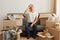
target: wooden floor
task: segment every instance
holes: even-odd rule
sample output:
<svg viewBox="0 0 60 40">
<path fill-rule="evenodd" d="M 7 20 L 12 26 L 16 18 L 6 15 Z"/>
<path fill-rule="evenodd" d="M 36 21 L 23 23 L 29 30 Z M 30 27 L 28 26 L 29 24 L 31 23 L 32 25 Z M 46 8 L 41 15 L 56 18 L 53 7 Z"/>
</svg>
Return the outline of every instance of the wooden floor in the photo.
<svg viewBox="0 0 60 40">
<path fill-rule="evenodd" d="M 37 40 L 35 39 L 34 39 L 31 37 L 28 39 L 25 37 L 21 37 L 21 40 Z"/>
</svg>

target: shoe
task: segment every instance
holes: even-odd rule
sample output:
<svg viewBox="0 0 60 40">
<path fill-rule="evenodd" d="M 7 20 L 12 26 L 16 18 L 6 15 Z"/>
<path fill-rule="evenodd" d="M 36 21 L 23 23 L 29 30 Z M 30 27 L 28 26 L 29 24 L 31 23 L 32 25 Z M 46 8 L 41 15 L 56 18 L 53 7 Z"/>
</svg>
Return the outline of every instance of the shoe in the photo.
<svg viewBox="0 0 60 40">
<path fill-rule="evenodd" d="M 33 39 L 36 39 L 36 36 L 32 36 Z"/>
<path fill-rule="evenodd" d="M 27 39 L 31 38 L 29 37 L 31 36 L 27 36 Z"/>
</svg>

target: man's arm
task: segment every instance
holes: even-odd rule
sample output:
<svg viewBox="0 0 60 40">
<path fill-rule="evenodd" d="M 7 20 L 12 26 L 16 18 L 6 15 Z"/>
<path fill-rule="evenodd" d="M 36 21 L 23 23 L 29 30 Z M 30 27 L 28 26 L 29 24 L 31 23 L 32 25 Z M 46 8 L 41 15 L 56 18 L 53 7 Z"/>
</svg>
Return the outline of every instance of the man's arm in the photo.
<svg viewBox="0 0 60 40">
<path fill-rule="evenodd" d="M 38 21 L 38 17 L 35 17 L 35 19 L 32 23 L 33 25 Z"/>
<path fill-rule="evenodd" d="M 38 17 L 35 17 L 35 19 L 30 26 L 30 28 L 32 28 L 34 24 L 38 21 Z"/>
<path fill-rule="evenodd" d="M 24 13 L 24 14 L 28 14 L 29 12 L 29 8 L 27 8 Z"/>
</svg>

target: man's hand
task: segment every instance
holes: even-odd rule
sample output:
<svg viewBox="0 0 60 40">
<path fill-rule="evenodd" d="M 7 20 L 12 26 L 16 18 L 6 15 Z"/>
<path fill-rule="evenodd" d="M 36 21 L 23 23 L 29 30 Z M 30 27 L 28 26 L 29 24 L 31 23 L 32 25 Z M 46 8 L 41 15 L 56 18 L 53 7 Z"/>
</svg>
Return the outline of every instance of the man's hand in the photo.
<svg viewBox="0 0 60 40">
<path fill-rule="evenodd" d="M 32 23 L 30 26 L 31 30 L 33 26 L 33 25 Z"/>
</svg>

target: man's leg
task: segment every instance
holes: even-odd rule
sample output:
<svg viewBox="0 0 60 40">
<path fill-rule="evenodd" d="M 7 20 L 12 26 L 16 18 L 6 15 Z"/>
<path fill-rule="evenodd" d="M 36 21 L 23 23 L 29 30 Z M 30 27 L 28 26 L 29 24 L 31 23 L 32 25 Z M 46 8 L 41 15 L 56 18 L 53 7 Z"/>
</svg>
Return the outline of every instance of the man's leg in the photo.
<svg viewBox="0 0 60 40">
<path fill-rule="evenodd" d="M 33 38 L 36 38 L 37 26 L 35 23 L 33 26 L 33 31 L 32 29 L 33 34 Z"/>
<path fill-rule="evenodd" d="M 29 28 L 30 24 L 28 23 L 26 23 L 25 26 L 26 33 L 27 35 L 28 40 L 30 36 L 30 29 Z"/>
</svg>

